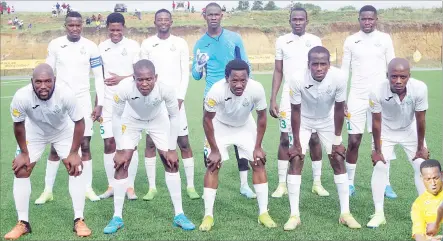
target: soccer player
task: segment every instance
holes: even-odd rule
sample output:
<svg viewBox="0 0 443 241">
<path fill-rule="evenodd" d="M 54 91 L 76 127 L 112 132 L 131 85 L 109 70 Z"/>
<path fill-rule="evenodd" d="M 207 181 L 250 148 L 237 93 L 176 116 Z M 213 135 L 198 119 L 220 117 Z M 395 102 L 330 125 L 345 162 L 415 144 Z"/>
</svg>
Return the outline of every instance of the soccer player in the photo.
<svg viewBox="0 0 443 241">
<path fill-rule="evenodd" d="M 218 184 L 219 170 L 223 162 L 229 159 L 228 148 L 231 144 L 238 146 L 238 155 L 243 158 L 249 161 L 253 171 L 253 182 L 257 197 L 259 212 L 258 222 L 269 228 L 276 227 L 276 223 L 273 221 L 268 212 L 268 186 L 265 166 L 266 160 L 266 155 L 262 147 L 262 142 L 266 127 L 267 122 L 266 111 L 267 103 L 263 86 L 259 83 L 249 78 L 250 69 L 247 63 L 240 59 L 234 59 L 227 64 L 225 71 L 225 80 L 217 82 L 212 86 L 205 99 L 204 108 L 203 127 L 210 147 L 206 161 L 207 170 L 204 179 L 204 197 L 205 215 L 199 229 L 202 231 L 210 231 L 214 223 L 213 210 Z M 257 112 L 257 126 L 252 116 L 251 110 L 255 108 Z M 207 8 L 209 14 L 211 10 Z"/>
<path fill-rule="evenodd" d="M 388 72 L 387 79 L 379 82 L 371 92 L 369 98 L 369 104 L 372 115 L 373 150 L 372 155 L 372 159 L 374 167 L 371 182 L 372 194 L 375 207 L 375 213 L 372 217 L 367 226 L 371 228 L 376 228 L 386 223 L 383 206 L 384 202 L 383 194 L 386 186 L 388 177 L 388 167 L 394 153 L 394 147 L 398 144 L 402 146 L 414 171 L 415 185 L 419 196 L 426 190 L 420 176 L 420 164 L 425 160 L 429 158 L 429 153 L 426 147 L 425 136 L 425 115 L 428 108 L 428 96 L 426 84 L 421 81 L 410 78 L 410 69 L 409 62 L 405 59 L 399 58 L 395 58 L 388 64 Z"/>
<path fill-rule="evenodd" d="M 104 100 L 104 87 L 102 63 L 99 51 L 95 43 L 81 36 L 82 28 L 82 16 L 77 12 L 71 11 L 66 16 L 65 23 L 66 35 L 55 39 L 50 42 L 48 48 L 48 55 L 46 61 L 56 72 L 57 79 L 63 82 L 73 90 L 79 104 L 85 120 L 85 128 L 84 137 L 81 146 L 81 157 L 83 162 L 86 188 L 86 197 L 92 201 L 97 201 L 101 199 L 95 194 L 92 188 L 92 156 L 90 150 L 90 142 L 93 131 L 93 122 L 99 118 L 102 111 L 102 107 Z M 59 158 L 53 147 L 51 150 L 47 164 L 45 180 L 45 190 L 35 202 L 37 204 L 43 204 L 49 201 L 53 200 L 52 190 L 59 165 Z M 95 88 L 98 99 L 97 105 L 92 111 L 92 105 L 90 93 L 90 82 L 89 75 L 92 68 L 95 80 Z"/>
<path fill-rule="evenodd" d="M 334 67 L 330 68 L 330 55 L 328 50 L 321 46 L 317 46 L 308 51 L 308 70 L 295 72 L 290 78 L 290 91 L 291 113 L 292 130 L 294 139 L 294 143 L 289 150 L 290 161 L 288 173 L 288 193 L 291 211 L 290 218 L 284 226 L 284 230 L 294 230 L 301 222 L 299 208 L 301 177 L 304 162 L 304 158 L 312 130 L 316 130 L 323 146 L 327 152 L 334 174 L 334 181 L 336 184 L 340 203 L 341 213 L 339 222 L 353 229 L 362 227 L 353 217 L 350 212 L 349 205 L 349 193 L 348 180 L 344 162 L 345 152 L 345 148 L 342 143 L 341 133 L 344 120 L 344 108 L 346 96 L 346 82 L 345 75 L 338 69 Z"/>
<path fill-rule="evenodd" d="M 441 224 L 443 215 L 443 205 L 442 178 L 441 165 L 437 160 L 429 159 L 421 163 L 420 168 L 421 175 L 426 191 L 416 199 L 411 208 L 412 230 L 412 237 L 419 241 L 423 241 L 437 238 L 436 236 Z M 441 240 L 441 236 L 437 239 L 437 240 Z"/>
<path fill-rule="evenodd" d="M 346 38 L 344 45 L 344 50 L 341 69 L 347 74 L 352 71 L 349 95 L 347 101 L 346 122 L 348 134 L 348 149 L 346 157 L 346 166 L 349 182 L 350 196 L 355 195 L 354 179 L 355 175 L 359 148 L 366 124 L 367 131 L 371 133 L 371 116 L 368 104 L 368 96 L 371 88 L 375 81 L 381 80 L 386 77 L 387 65 L 395 56 L 394 49 L 391 37 L 387 34 L 376 30 L 377 16 L 377 11 L 373 6 L 367 5 L 361 8 L 359 12 L 359 17 L 360 31 Z M 396 198 L 397 196 L 389 184 L 384 192 L 387 198 Z"/>
<path fill-rule="evenodd" d="M 114 164 L 113 160 L 116 150 L 116 146 L 114 136 L 112 129 L 112 120 L 113 96 L 120 82 L 127 78 L 132 80 L 133 68 L 133 64 L 139 60 L 140 48 L 138 42 L 124 37 L 125 25 L 125 17 L 120 13 L 111 13 L 107 18 L 106 24 L 108 30 L 109 38 L 103 42 L 98 46 L 103 62 L 105 80 L 105 95 L 102 116 L 100 126 L 100 133 L 104 141 L 104 164 L 109 186 L 106 192 L 98 196 L 102 199 L 111 197 L 113 194 L 112 182 L 114 178 Z M 127 196 L 129 200 L 137 199 L 134 189 L 134 183 L 138 165 L 138 150 L 134 151 L 129 171 L 129 182 L 127 192 Z"/>
<path fill-rule="evenodd" d="M 291 110 L 289 98 L 289 85 L 287 81 L 284 82 L 282 95 L 279 108 L 276 102 L 276 97 L 279 91 L 284 73 L 285 80 L 295 71 L 302 69 L 306 69 L 307 57 L 308 51 L 313 47 L 322 45 L 321 39 L 314 35 L 304 32 L 308 23 L 307 11 L 303 8 L 295 8 L 291 10 L 289 22 L 291 26 L 292 32 L 279 37 L 276 41 L 275 67 L 273 77 L 271 98 L 270 99 L 270 115 L 275 118 L 279 118 L 280 122 L 280 144 L 278 150 L 278 172 L 279 184 L 272 197 L 280 198 L 287 193 L 286 179 L 289 160 L 288 151 L 290 145 L 292 145 L 291 122 Z M 310 152 L 311 156 L 314 182 L 312 188 L 312 192 L 322 196 L 329 196 L 329 193 L 325 190 L 321 184 L 322 155 L 321 146 L 317 134 L 313 133 L 310 143 Z"/>
<path fill-rule="evenodd" d="M 31 192 L 31 186 L 30 175 L 37 162 L 44 151 L 47 144 L 52 144 L 62 159 L 67 169 L 69 176 L 69 192 L 72 198 L 74 213 L 74 231 L 79 236 L 88 236 L 92 233 L 85 223 L 83 214 L 85 201 L 85 192 L 84 175 L 82 171 L 83 164 L 78 152 L 82 141 L 85 128 L 84 116 L 73 92 L 69 87 L 61 83 L 57 83 L 52 68 L 46 64 L 40 64 L 34 69 L 31 83 L 19 89 L 14 96 L 10 108 L 13 123 L 14 134 L 20 150 L 13 161 L 12 166 L 15 176 L 13 184 L 13 194 L 18 217 L 18 224 L 3 237 L 7 239 L 17 239 L 23 235 L 31 232 L 31 226 L 29 220 L 29 203 Z"/>
<path fill-rule="evenodd" d="M 165 179 L 175 211 L 175 216 L 172 225 L 180 227 L 185 230 L 191 230 L 195 229 L 195 225 L 184 215 L 182 208 L 181 185 L 180 173 L 178 171 L 178 159 L 176 151 L 177 140 L 179 128 L 179 110 L 175 90 L 161 83 L 156 83 L 157 77 L 153 63 L 147 59 L 143 59 L 134 64 L 134 80 L 120 84 L 114 95 L 113 121 L 113 134 L 120 132 L 121 138 L 116 140 L 117 148 L 117 152 L 114 158 L 115 175 L 114 188 L 114 214 L 112 219 L 104 229 L 105 234 L 115 233 L 120 228 L 124 225 L 122 217 L 122 213 L 124 201 L 124 196 L 128 183 L 128 170 L 134 150 L 140 140 L 141 133 L 146 129 L 153 140 L 158 151 L 165 168 Z"/>
<path fill-rule="evenodd" d="M 249 65 L 242 39 L 239 34 L 228 30 L 221 27 L 221 22 L 223 15 L 221 8 L 216 2 L 210 2 L 205 9 L 205 19 L 207 23 L 207 31 L 196 43 L 194 47 L 193 54 L 192 75 L 195 80 L 201 80 L 204 73 L 206 81 L 204 96 L 206 95 L 213 84 L 224 79 L 225 77 L 224 69 L 228 62 L 234 59 L 238 58 L 246 61 Z M 256 198 L 256 194 L 251 189 L 248 184 L 248 172 L 249 168 L 247 159 L 238 158 L 238 147 L 234 146 L 238 163 L 238 167 L 240 172 L 240 193 L 248 198 Z M 208 143 L 205 143 L 204 151 L 205 153 L 205 158 L 207 158 L 207 152 L 209 147 Z"/>
<path fill-rule="evenodd" d="M 157 34 L 144 40 L 141 46 L 141 58 L 151 60 L 156 67 L 156 72 L 158 76 L 158 81 L 175 89 L 180 112 L 179 116 L 180 126 L 178 141 L 177 143 L 180 148 L 187 181 L 187 194 L 192 199 L 197 199 L 200 197 L 197 193 L 194 186 L 194 160 L 192 151 L 188 137 L 189 132 L 184 102 L 187 91 L 189 80 L 189 50 L 187 42 L 183 38 L 170 34 L 170 29 L 173 22 L 171 13 L 165 9 L 161 9 L 156 12 L 154 24 L 157 30 Z M 155 181 L 156 171 L 156 149 L 152 139 L 148 135 L 146 141 L 145 162 L 149 185 L 149 190 L 143 200 L 152 200 L 157 192 Z"/>
</svg>

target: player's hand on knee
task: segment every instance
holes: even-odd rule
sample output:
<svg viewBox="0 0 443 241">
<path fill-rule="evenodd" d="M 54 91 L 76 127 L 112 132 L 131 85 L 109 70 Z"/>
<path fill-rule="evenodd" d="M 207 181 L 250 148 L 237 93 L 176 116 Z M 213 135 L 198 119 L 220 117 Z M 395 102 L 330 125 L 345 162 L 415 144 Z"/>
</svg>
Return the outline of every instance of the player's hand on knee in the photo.
<svg viewBox="0 0 443 241">
<path fill-rule="evenodd" d="M 339 144 L 341 145 L 332 145 L 332 147 L 331 154 L 332 158 L 336 160 L 341 158 L 345 159 L 346 157 L 346 149 L 343 144 Z"/>
<path fill-rule="evenodd" d="M 91 117 L 93 121 L 97 121 L 101 116 L 102 114 L 102 106 L 95 106 L 93 112 L 91 113 Z"/>
<path fill-rule="evenodd" d="M 426 147 L 424 147 L 422 148 L 417 150 L 415 157 L 414 156 L 413 160 L 419 159 L 417 158 L 421 158 L 425 160 L 426 160 L 430 158 L 430 153 Z"/>
<path fill-rule="evenodd" d="M 275 118 L 278 118 L 279 116 L 279 108 L 276 102 L 274 101 L 272 101 L 271 100 L 270 105 L 269 111 L 271 116 Z"/>
<path fill-rule="evenodd" d="M 253 152 L 253 162 L 255 166 L 261 166 L 265 165 L 266 161 L 266 154 L 262 148 L 260 146 L 259 148 L 255 148 Z"/>
<path fill-rule="evenodd" d="M 72 176 L 77 176 L 81 175 L 83 168 L 83 166 L 81 158 L 78 152 L 73 152 L 69 154 L 67 158 L 63 160 L 63 164 L 64 163 L 69 175 Z"/>
<path fill-rule="evenodd" d="M 126 158 L 123 152 L 124 151 L 117 151 L 114 157 L 114 166 L 115 170 L 122 168 L 126 170 L 127 170 L 129 165 L 129 161 L 128 158 Z"/>
<path fill-rule="evenodd" d="M 21 153 L 16 156 L 13 161 L 12 166 L 12 171 L 13 169 L 14 173 L 17 173 L 20 169 L 25 168 L 27 172 L 31 171 L 31 165 L 29 155 L 26 153 L 21 152 Z"/>
<path fill-rule="evenodd" d="M 214 172 L 216 170 L 220 168 L 221 162 L 221 155 L 218 151 L 214 151 L 213 149 L 207 158 L 207 167 L 210 172 Z"/>
<path fill-rule="evenodd" d="M 373 161 L 373 165 L 374 167 L 377 163 L 379 161 L 384 162 L 382 163 L 386 164 L 386 162 L 382 153 L 377 151 L 373 150 L 371 155 L 372 163 Z"/>
<path fill-rule="evenodd" d="M 178 168 L 178 155 L 176 151 L 177 150 L 168 150 L 170 151 L 166 152 L 166 158 L 165 156 L 166 162 L 166 164 L 172 169 Z"/>
<path fill-rule="evenodd" d="M 436 225 L 435 221 L 434 223 L 431 223 L 427 224 L 426 231 L 426 235 L 431 236 L 435 236 L 438 232 L 440 227 L 439 226 L 441 225 Z"/>
<path fill-rule="evenodd" d="M 302 153 L 302 149 L 300 145 L 295 143 L 291 146 L 288 151 L 289 159 L 289 161 L 291 161 L 295 158 L 298 157 L 302 160 L 303 160 L 305 155 L 303 154 Z"/>
</svg>

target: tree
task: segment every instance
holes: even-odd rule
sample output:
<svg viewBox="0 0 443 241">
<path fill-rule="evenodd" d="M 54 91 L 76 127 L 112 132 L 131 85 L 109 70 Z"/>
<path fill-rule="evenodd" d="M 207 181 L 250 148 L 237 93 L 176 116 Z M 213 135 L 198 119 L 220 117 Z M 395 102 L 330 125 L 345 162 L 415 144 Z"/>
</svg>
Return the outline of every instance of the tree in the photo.
<svg viewBox="0 0 443 241">
<path fill-rule="evenodd" d="M 264 10 L 269 10 L 267 11 L 272 10 L 277 10 L 278 8 L 275 4 L 275 2 L 274 1 L 270 1 L 265 5 Z"/>
<path fill-rule="evenodd" d="M 338 9 L 338 11 L 355 11 L 357 10 L 354 6 L 350 5 L 346 6 L 345 6 Z"/>
<path fill-rule="evenodd" d="M 263 10 L 263 1 L 254 1 L 252 6 L 251 10 Z"/>
<path fill-rule="evenodd" d="M 248 10 L 249 8 L 249 1 L 241 0 L 243 1 L 239 1 L 238 4 L 237 10 L 242 11 Z"/>
</svg>

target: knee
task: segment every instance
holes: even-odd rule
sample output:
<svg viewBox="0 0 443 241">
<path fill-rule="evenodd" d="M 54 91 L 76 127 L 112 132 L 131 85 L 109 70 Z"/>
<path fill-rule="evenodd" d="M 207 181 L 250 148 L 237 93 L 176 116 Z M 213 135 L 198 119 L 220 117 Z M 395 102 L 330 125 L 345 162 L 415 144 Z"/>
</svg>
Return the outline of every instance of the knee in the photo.
<svg viewBox="0 0 443 241">
<path fill-rule="evenodd" d="M 358 149 L 360 145 L 361 142 L 361 138 L 353 136 L 350 136 L 349 140 L 348 141 L 348 149 L 351 150 Z"/>
<path fill-rule="evenodd" d="M 425 161 L 425 160 L 421 158 L 418 158 L 412 161 L 412 162 L 414 170 L 417 173 L 421 173 L 420 169 L 421 163 Z"/>
<path fill-rule="evenodd" d="M 81 144 L 81 147 L 82 153 L 90 153 L 90 143 L 89 139 L 85 138 L 84 139 Z"/>
<path fill-rule="evenodd" d="M 115 139 L 113 138 L 107 138 L 106 140 L 105 138 L 104 145 L 104 151 L 107 155 L 108 154 L 115 152 L 116 148 L 116 146 Z"/>
<path fill-rule="evenodd" d="M 181 151 L 186 152 L 190 152 L 191 150 L 191 148 L 188 140 L 187 139 L 185 140 L 181 138 L 179 138 L 178 141 L 178 145 Z"/>
<path fill-rule="evenodd" d="M 287 134 L 285 135 L 281 135 L 280 140 L 280 146 L 282 147 L 289 148 L 289 138 Z"/>
<path fill-rule="evenodd" d="M 374 172 L 383 173 L 388 173 L 388 165 L 382 162 L 383 161 L 378 161 L 374 167 Z"/>
<path fill-rule="evenodd" d="M 25 167 L 23 168 L 22 168 L 15 173 L 15 177 L 18 178 L 29 178 L 31 174 L 32 170 L 28 171 Z"/>
<path fill-rule="evenodd" d="M 56 161 L 60 160 L 60 159 L 54 147 L 52 146 L 51 145 L 50 152 L 48 159 L 51 161 Z"/>
<path fill-rule="evenodd" d="M 314 133 L 313 135 L 312 133 L 309 143 L 310 146 L 315 146 L 320 145 L 320 141 L 319 137 L 317 133 Z"/>
<path fill-rule="evenodd" d="M 265 167 L 264 163 L 263 165 L 255 165 L 253 164 L 251 165 L 252 167 L 253 172 L 257 173 L 261 173 L 265 172 Z"/>
</svg>

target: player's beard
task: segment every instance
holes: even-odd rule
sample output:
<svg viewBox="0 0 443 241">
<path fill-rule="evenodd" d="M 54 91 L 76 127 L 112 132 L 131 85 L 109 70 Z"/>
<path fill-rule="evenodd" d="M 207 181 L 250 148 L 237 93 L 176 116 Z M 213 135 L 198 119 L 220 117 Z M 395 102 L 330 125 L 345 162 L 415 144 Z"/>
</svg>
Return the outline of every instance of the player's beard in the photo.
<svg viewBox="0 0 443 241">
<path fill-rule="evenodd" d="M 47 98 L 46 99 L 42 99 L 37 91 L 34 86 L 35 85 L 32 85 L 35 95 L 36 93 L 37 98 L 43 101 L 47 101 L 47 100 L 51 99 L 52 96 L 54 92 L 55 88 L 55 82 L 51 90 L 49 90 L 49 93 Z"/>
</svg>

